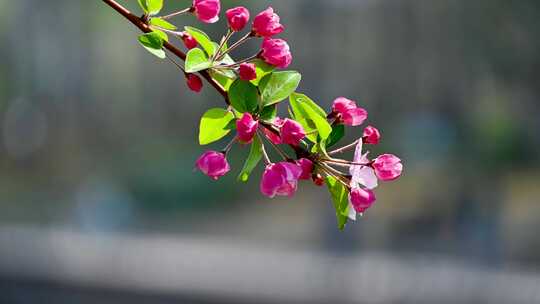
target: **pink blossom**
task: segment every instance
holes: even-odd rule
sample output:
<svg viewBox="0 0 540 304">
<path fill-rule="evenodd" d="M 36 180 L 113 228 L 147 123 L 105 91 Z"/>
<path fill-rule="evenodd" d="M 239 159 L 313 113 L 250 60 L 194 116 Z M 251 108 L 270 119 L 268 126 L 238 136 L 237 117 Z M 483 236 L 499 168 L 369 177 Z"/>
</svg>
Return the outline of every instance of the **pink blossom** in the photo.
<svg viewBox="0 0 540 304">
<path fill-rule="evenodd" d="M 311 179 L 314 166 L 313 162 L 311 160 L 304 158 L 302 158 L 298 160 L 297 163 L 302 169 L 302 173 L 299 178 L 299 179 L 303 180 L 307 180 Z"/>
<path fill-rule="evenodd" d="M 230 167 L 226 159 L 225 154 L 219 152 L 213 151 L 208 151 L 199 157 L 196 163 L 197 168 L 205 174 L 215 180 L 216 180 L 230 171 Z"/>
<path fill-rule="evenodd" d="M 187 77 L 187 84 L 190 90 L 191 90 L 198 93 L 199 92 L 202 90 L 203 84 L 201 79 L 198 75 L 194 74 L 188 74 Z"/>
<path fill-rule="evenodd" d="M 353 188 L 349 195 L 349 200 L 352 206 L 356 212 L 360 213 L 364 213 L 368 209 L 374 204 L 376 199 L 374 194 L 372 190 L 359 188 Z"/>
<path fill-rule="evenodd" d="M 255 64 L 251 63 L 242 63 L 239 68 L 239 74 L 241 79 L 246 81 L 250 81 L 256 79 L 257 77 Z"/>
<path fill-rule="evenodd" d="M 219 20 L 220 4 L 220 0 L 193 0 L 193 9 L 195 14 L 199 20 L 205 23 L 214 23 Z"/>
<path fill-rule="evenodd" d="M 252 31 L 257 35 L 263 37 L 271 37 L 280 33 L 284 30 L 284 26 L 280 24 L 280 17 L 276 14 L 275 14 L 273 9 L 274 8 L 270 7 L 265 10 L 257 15 L 254 19 Z"/>
<path fill-rule="evenodd" d="M 260 186 L 260 189 L 263 194 L 271 198 L 277 196 L 275 195 L 292 197 L 296 193 L 298 180 L 302 173 L 302 168 L 295 164 L 287 162 L 280 162 L 282 163 L 269 164 L 266 168 L 263 175 Z"/>
<path fill-rule="evenodd" d="M 400 177 L 402 173 L 403 167 L 400 158 L 394 155 L 390 154 L 383 154 L 375 159 L 372 165 L 378 178 L 384 181 L 391 181 L 396 179 Z"/>
<path fill-rule="evenodd" d="M 381 135 L 378 129 L 372 126 L 368 126 L 364 129 L 363 136 L 363 142 L 367 144 L 371 144 L 375 145 L 379 143 L 380 141 Z"/>
<path fill-rule="evenodd" d="M 343 124 L 351 126 L 356 126 L 360 125 L 367 119 L 368 115 L 367 111 L 360 107 L 358 107 L 354 101 L 342 97 L 335 99 L 333 106 L 333 111 L 336 116 Z"/>
<path fill-rule="evenodd" d="M 281 39 L 275 39 L 265 38 L 262 44 L 262 51 L 261 56 L 268 64 L 273 65 L 279 68 L 286 68 L 291 64 L 292 60 L 292 55 L 290 51 L 290 48 L 286 41 Z"/>
<path fill-rule="evenodd" d="M 300 141 L 304 139 L 306 135 L 304 130 L 302 126 L 297 122 L 293 120 L 286 118 L 280 130 L 282 143 L 287 144 L 293 145 L 297 146 L 300 142 Z"/>
<path fill-rule="evenodd" d="M 187 49 L 192 49 L 196 47 L 197 47 L 198 43 L 196 39 L 193 36 L 186 32 L 182 32 L 182 39 Z"/>
<path fill-rule="evenodd" d="M 238 136 L 239 140 L 244 143 L 250 143 L 253 139 L 257 130 L 258 126 L 258 121 L 254 120 L 251 114 L 247 113 L 244 113 L 241 119 L 237 120 L 236 124 L 237 128 Z"/>
<path fill-rule="evenodd" d="M 244 7 L 240 6 L 227 10 L 226 12 L 226 16 L 228 21 L 229 27 L 230 27 L 232 31 L 236 31 L 237 32 L 242 30 L 246 25 L 250 18 L 250 14 L 248 9 Z"/>
<path fill-rule="evenodd" d="M 351 187 L 356 188 L 361 186 L 370 189 L 375 189 L 378 185 L 378 181 L 373 168 L 368 165 L 372 162 L 367 158 L 367 153 L 363 154 L 362 149 L 363 144 L 361 140 L 359 140 L 358 144 L 357 144 L 353 160 L 354 163 L 359 164 L 367 164 L 365 165 L 353 165 L 350 167 L 351 181 Z"/>
<path fill-rule="evenodd" d="M 277 145 L 282 143 L 281 137 L 277 134 L 273 132 L 266 128 L 264 128 L 263 131 L 268 139 L 273 143 Z M 273 125 L 280 129 L 283 125 L 284 124 L 284 120 L 278 117 L 273 121 Z"/>
</svg>

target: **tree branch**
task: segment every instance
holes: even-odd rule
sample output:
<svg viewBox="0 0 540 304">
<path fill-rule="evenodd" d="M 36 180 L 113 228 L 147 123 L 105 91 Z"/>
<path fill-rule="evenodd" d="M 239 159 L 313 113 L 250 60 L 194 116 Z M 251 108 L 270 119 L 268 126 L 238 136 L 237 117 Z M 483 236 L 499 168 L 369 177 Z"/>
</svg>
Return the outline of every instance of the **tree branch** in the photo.
<svg viewBox="0 0 540 304">
<path fill-rule="evenodd" d="M 152 32 L 152 29 L 144 22 L 142 18 L 137 16 L 133 14 L 123 6 L 114 0 L 101 0 L 108 5 L 131 22 L 133 24 L 139 28 L 142 32 L 147 33 Z M 208 81 L 223 97 L 226 103 L 230 104 L 227 93 L 221 85 L 215 80 L 211 76 L 207 71 L 201 71 L 200 75 Z M 186 57 L 185 53 L 170 43 L 165 41 L 163 46 L 182 60 L 185 61 Z"/>
</svg>

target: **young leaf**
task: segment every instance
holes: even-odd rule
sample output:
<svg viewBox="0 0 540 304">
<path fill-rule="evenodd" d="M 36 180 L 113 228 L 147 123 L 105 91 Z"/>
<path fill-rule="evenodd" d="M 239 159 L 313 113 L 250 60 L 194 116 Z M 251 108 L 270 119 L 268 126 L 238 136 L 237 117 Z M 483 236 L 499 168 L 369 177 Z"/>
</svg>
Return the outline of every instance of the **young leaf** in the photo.
<svg viewBox="0 0 540 304">
<path fill-rule="evenodd" d="M 247 182 L 251 173 L 256 167 L 262 158 L 263 154 L 262 149 L 262 145 L 261 141 L 258 136 L 255 136 L 252 143 L 249 155 L 239 176 L 238 175 L 238 180 L 243 182 Z"/>
<path fill-rule="evenodd" d="M 177 28 L 176 26 L 163 19 L 159 18 L 151 18 L 150 21 L 150 25 L 155 26 L 156 26 L 169 30 L 176 30 Z"/>
<path fill-rule="evenodd" d="M 253 112 L 257 110 L 258 106 L 258 92 L 256 87 L 248 81 L 236 79 L 229 89 L 228 95 L 232 106 L 238 111 L 242 113 L 247 112 Z"/>
<path fill-rule="evenodd" d="M 167 41 L 168 42 L 169 40 L 168 35 L 164 32 L 160 30 L 156 29 L 153 29 L 153 32 L 157 34 L 163 41 Z"/>
<path fill-rule="evenodd" d="M 295 119 L 300 122 L 308 133 L 314 129 L 318 130 L 318 134 L 321 139 L 326 140 L 332 131 L 332 127 L 328 122 L 326 118 L 326 113 L 314 102 L 305 95 L 293 93 L 290 97 L 290 103 Z M 307 138 L 316 143 L 317 136 L 310 135 Z"/>
<path fill-rule="evenodd" d="M 326 183 L 332 198 L 333 203 L 335 210 L 339 229 L 343 230 L 348 220 L 348 209 L 349 207 L 348 192 L 347 188 L 333 177 L 329 176 L 326 179 Z"/>
<path fill-rule="evenodd" d="M 263 102 L 265 106 L 277 103 L 287 98 L 295 91 L 299 84 L 301 80 L 301 74 L 297 72 L 293 71 L 282 71 L 278 72 L 274 72 L 263 77 L 259 83 L 259 87 L 261 94 Z"/>
<path fill-rule="evenodd" d="M 230 122 L 234 119 L 233 113 L 224 109 L 218 108 L 212 108 L 205 113 L 201 119 L 200 124 L 199 141 L 200 145 L 206 145 L 212 143 L 221 139 L 227 135 L 231 130 L 228 126 Z"/>
<path fill-rule="evenodd" d="M 192 48 L 187 54 L 185 64 L 185 71 L 188 73 L 193 73 L 205 70 L 211 67 L 211 63 L 206 55 L 202 49 L 196 48 Z"/>
<path fill-rule="evenodd" d="M 255 64 L 256 68 L 256 73 L 257 77 L 256 79 L 251 81 L 253 84 L 257 86 L 263 77 L 273 72 L 275 68 L 274 66 L 268 64 L 264 61 L 260 59 L 257 59 L 252 62 Z"/>
<path fill-rule="evenodd" d="M 344 137 L 345 133 L 345 126 L 341 124 L 333 126 L 332 131 L 330 135 L 327 140 L 327 148 L 331 147 L 337 143 Z"/>
<path fill-rule="evenodd" d="M 264 120 L 269 121 L 273 119 L 277 116 L 277 106 L 275 105 L 271 105 L 264 108 L 263 109 L 260 114 L 260 119 Z"/>
<path fill-rule="evenodd" d="M 222 73 L 218 70 L 214 69 L 210 70 L 210 71 L 211 76 L 223 87 L 225 91 L 229 91 L 230 87 L 234 81 L 236 79 L 232 79 L 226 76 L 229 76 Z"/>
<path fill-rule="evenodd" d="M 166 57 L 165 54 L 164 50 L 162 49 L 164 40 L 160 34 L 156 32 L 152 32 L 139 36 L 138 39 L 142 46 L 151 53 L 159 58 L 163 59 Z"/>
<path fill-rule="evenodd" d="M 146 14 L 153 15 L 155 15 L 159 13 L 163 7 L 163 0 L 138 0 L 138 2 L 140 6 Z"/>
<path fill-rule="evenodd" d="M 186 25 L 185 30 L 192 36 L 193 36 L 198 43 L 204 50 L 208 56 L 209 57 L 213 56 L 216 51 L 216 45 L 205 32 L 196 28 L 187 26 Z"/>
</svg>

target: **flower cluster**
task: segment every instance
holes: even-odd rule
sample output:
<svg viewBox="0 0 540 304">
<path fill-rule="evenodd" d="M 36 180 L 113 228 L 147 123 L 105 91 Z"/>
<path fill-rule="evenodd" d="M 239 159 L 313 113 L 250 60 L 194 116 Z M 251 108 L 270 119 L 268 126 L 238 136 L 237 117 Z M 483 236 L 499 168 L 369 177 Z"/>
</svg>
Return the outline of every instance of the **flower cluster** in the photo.
<svg viewBox="0 0 540 304">
<path fill-rule="evenodd" d="M 183 67 L 170 58 L 184 73 L 188 87 L 195 92 L 200 92 L 204 84 L 198 74 L 203 75 L 225 98 L 228 107 L 210 109 L 201 118 L 199 133 L 200 145 L 207 145 L 218 141 L 233 133 L 228 144 L 220 151 L 210 150 L 201 155 L 196 162 L 196 167 L 213 180 L 217 180 L 232 171 L 226 158 L 234 145 L 250 146 L 250 153 L 238 178 L 245 183 L 257 165 L 264 160 L 265 166 L 259 187 L 262 194 L 268 197 L 282 196 L 293 197 L 301 180 L 312 180 L 316 186 L 327 185 L 336 211 L 339 228 L 343 229 L 349 219 L 356 220 L 356 215 L 365 213 L 376 201 L 374 190 L 381 181 L 393 181 L 401 176 L 403 168 L 400 158 L 392 154 L 383 154 L 372 159 L 364 148 L 368 145 L 375 146 L 381 141 L 381 132 L 372 125 L 365 126 L 360 132 L 352 127 L 362 126 L 368 120 L 368 112 L 356 102 L 344 97 L 337 97 L 328 112 L 306 95 L 296 92 L 301 79 L 300 72 L 278 70 L 288 68 L 292 62 L 292 54 L 288 42 L 275 36 L 282 33 L 285 28 L 272 6 L 254 16 L 250 27 L 242 37 L 231 43 L 234 35 L 249 27 L 251 14 L 247 8 L 240 6 L 229 9 L 225 12 L 228 28 L 221 39 L 215 42 L 203 31 L 187 25 L 181 32 L 167 19 L 184 14 L 192 14 L 203 23 L 213 23 L 219 20 L 221 5 L 219 0 L 193 0 L 192 5 L 184 10 L 165 16 L 158 16 L 159 11 L 163 4 L 163 0 L 139 0 L 146 15 L 140 20 L 153 30 L 139 38 L 142 45 L 153 54 L 161 58 L 168 56 L 165 51 L 173 49 L 176 56 L 180 51 L 169 42 L 169 34 L 177 37 L 185 47 L 187 54 L 179 57 L 186 62 Z M 233 51 L 252 39 L 261 39 L 260 49 L 255 55 L 237 61 L 232 57 Z M 334 147 L 343 139 L 346 132 L 357 136 L 358 140 L 338 148 Z M 288 99 L 289 117 L 278 117 L 277 106 Z M 274 162 L 267 152 L 268 147 L 274 150 L 280 159 Z M 354 150 L 354 155 L 348 160 L 336 156 Z"/>
</svg>

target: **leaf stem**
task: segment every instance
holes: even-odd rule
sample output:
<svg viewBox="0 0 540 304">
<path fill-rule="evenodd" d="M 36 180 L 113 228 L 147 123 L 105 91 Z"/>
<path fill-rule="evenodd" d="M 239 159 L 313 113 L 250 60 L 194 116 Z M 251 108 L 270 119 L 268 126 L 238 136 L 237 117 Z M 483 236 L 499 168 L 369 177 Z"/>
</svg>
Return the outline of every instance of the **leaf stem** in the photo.
<svg viewBox="0 0 540 304">
<path fill-rule="evenodd" d="M 291 159 L 285 152 L 270 140 L 265 136 L 262 135 L 259 129 L 258 131 L 259 137 L 264 137 L 269 144 L 270 142 L 270 144 L 285 161 L 287 161 Z"/>
<path fill-rule="evenodd" d="M 221 41 L 219 46 L 212 58 L 212 61 L 215 61 L 220 55 L 221 51 L 224 46 L 232 36 L 234 32 L 229 29 L 228 29 L 226 34 Z"/>
<path fill-rule="evenodd" d="M 217 59 L 218 61 L 223 59 L 224 56 L 241 45 L 248 40 L 253 37 L 253 35 L 251 31 L 241 38 L 220 55 Z"/>
<path fill-rule="evenodd" d="M 353 148 L 355 148 L 358 143 L 359 143 L 360 139 L 359 139 L 350 144 L 327 153 L 330 155 L 339 154 L 339 153 L 343 153 Z"/>
</svg>

